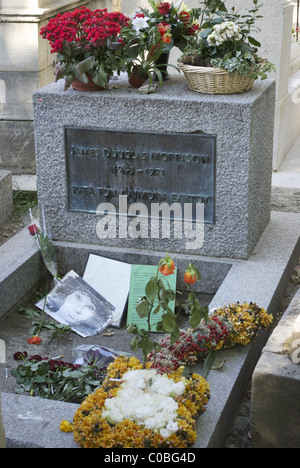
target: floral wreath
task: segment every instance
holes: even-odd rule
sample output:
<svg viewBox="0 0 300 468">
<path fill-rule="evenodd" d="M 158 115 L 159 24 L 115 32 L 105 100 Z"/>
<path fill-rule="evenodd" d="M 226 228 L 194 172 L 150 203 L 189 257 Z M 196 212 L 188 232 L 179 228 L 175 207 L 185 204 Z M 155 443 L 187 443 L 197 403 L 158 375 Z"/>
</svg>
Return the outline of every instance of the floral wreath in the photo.
<svg viewBox="0 0 300 468">
<path fill-rule="evenodd" d="M 88 396 L 78 409 L 74 417 L 73 428 L 75 442 L 82 448 L 184 448 L 193 446 L 197 438 L 196 427 L 196 420 L 205 410 L 209 400 L 210 390 L 209 385 L 203 377 L 197 374 L 193 374 L 187 378 L 182 375 L 183 367 L 172 374 L 162 376 L 154 369 L 150 369 L 150 362 L 144 366 L 137 358 L 121 356 L 109 365 L 107 375 L 103 385 L 92 394 Z M 150 402 L 150 409 L 145 403 L 145 395 Z M 132 402 L 128 409 L 128 397 Z M 131 414 L 130 418 L 125 415 Z"/>
</svg>

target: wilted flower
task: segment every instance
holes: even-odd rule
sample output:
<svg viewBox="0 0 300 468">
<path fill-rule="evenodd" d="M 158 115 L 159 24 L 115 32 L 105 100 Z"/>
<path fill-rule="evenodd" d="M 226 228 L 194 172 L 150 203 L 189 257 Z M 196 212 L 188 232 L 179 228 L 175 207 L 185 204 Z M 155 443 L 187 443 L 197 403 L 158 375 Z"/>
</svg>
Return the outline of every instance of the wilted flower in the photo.
<svg viewBox="0 0 300 468">
<path fill-rule="evenodd" d="M 171 274 L 174 274 L 174 272 L 176 268 L 174 262 L 169 256 L 167 253 L 166 257 L 161 260 L 159 264 L 159 270 L 162 275 L 167 276 Z"/>
<path fill-rule="evenodd" d="M 42 339 L 38 336 L 36 335 L 34 336 L 28 340 L 26 341 L 30 344 L 40 345 L 42 343 Z"/>
<path fill-rule="evenodd" d="M 16 361 L 18 361 L 25 360 L 27 357 L 28 356 L 27 352 L 23 351 L 25 352 L 16 352 L 13 356 Z"/>
</svg>

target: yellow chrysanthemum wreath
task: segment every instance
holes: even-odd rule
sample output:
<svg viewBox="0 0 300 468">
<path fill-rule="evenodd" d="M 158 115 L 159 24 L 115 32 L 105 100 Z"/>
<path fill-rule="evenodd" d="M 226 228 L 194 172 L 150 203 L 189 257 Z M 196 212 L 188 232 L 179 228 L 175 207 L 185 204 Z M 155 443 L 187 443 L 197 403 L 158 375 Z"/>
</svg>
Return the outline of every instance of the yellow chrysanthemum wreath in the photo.
<svg viewBox="0 0 300 468">
<path fill-rule="evenodd" d="M 138 424 L 135 420 L 125 419 L 115 424 L 103 416 L 106 400 L 116 397 L 122 383 L 115 379 L 122 379 L 123 375 L 131 370 L 143 369 L 143 364 L 134 357 L 121 356 L 109 365 L 107 375 L 103 385 L 92 394 L 88 396 L 78 409 L 74 417 L 74 440 L 81 448 L 167 448 L 184 448 L 193 446 L 196 440 L 196 419 L 204 412 L 209 399 L 210 390 L 209 385 L 202 376 L 194 374 L 188 378 L 182 377 L 182 369 L 179 369 L 174 373 L 166 377 L 173 380 L 173 384 L 183 382 L 184 390 L 181 395 L 177 395 L 174 399 L 177 403 L 177 409 L 176 424 L 178 424 L 178 430 L 167 437 L 163 437 L 159 430 L 155 431 Z M 151 364 L 147 363 L 145 369 L 150 369 Z"/>
<path fill-rule="evenodd" d="M 215 311 L 215 315 L 224 320 L 228 327 L 229 333 L 223 345 L 224 349 L 238 345 L 242 345 L 245 346 L 253 340 L 257 334 L 258 330 L 267 328 L 273 323 L 273 317 L 262 308 L 253 303 L 235 303 L 218 309 Z"/>
</svg>

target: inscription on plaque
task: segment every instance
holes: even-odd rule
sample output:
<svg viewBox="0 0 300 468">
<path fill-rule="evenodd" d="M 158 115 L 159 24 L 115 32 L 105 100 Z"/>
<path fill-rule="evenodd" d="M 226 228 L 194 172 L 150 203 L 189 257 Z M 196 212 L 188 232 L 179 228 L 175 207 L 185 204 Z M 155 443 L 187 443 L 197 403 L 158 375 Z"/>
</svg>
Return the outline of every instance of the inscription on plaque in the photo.
<svg viewBox="0 0 300 468">
<path fill-rule="evenodd" d="M 97 208 L 100 203 L 113 203 L 117 209 L 120 195 L 126 195 L 129 204 L 140 202 L 150 207 L 152 203 L 169 203 L 191 204 L 204 203 L 205 223 L 214 223 L 216 148 L 216 137 L 204 134 L 167 133 L 107 130 L 92 128 L 65 127 L 66 147 L 66 158 L 68 189 L 68 210 L 96 213 Z"/>
</svg>

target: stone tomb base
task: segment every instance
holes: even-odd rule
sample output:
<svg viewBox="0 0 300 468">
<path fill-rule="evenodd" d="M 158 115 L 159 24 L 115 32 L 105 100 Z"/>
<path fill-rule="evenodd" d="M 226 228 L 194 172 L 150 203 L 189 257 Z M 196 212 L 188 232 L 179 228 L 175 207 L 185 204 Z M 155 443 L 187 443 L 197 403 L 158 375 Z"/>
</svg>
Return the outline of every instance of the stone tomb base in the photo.
<svg viewBox="0 0 300 468">
<path fill-rule="evenodd" d="M 299 233 L 300 229 L 300 215 L 296 213 L 288 213 L 272 212 L 271 222 L 248 260 L 236 260 L 228 261 L 228 271 L 216 286 L 215 294 L 210 306 L 210 310 L 237 301 L 254 301 L 270 313 L 276 314 L 288 281 L 298 260 L 300 253 Z M 241 347 L 220 351 L 217 356 L 218 361 L 226 360 L 225 365 L 219 370 L 211 370 L 207 378 L 211 388 L 211 398 L 206 411 L 198 420 L 197 429 L 198 437 L 195 448 L 218 448 L 222 446 L 232 423 L 236 408 L 248 385 L 262 349 L 267 339 L 268 333 L 263 331 L 256 340 L 246 347 Z M 65 403 L 6 393 L 2 394 L 3 416 L 7 439 L 7 445 L 12 448 L 76 448 L 72 434 L 62 433 L 59 429 L 60 422 L 64 419 L 71 421 L 78 406 L 74 404 Z M 10 284 L 18 284 L 18 293 L 25 295 L 29 291 L 28 278 L 33 279 L 39 270 L 37 263 L 39 255 L 35 239 L 31 237 L 27 229 L 0 247 L 0 269 L 3 273 L 0 283 L 0 296 L 10 300 L 10 309 L 20 297 L 16 298 L 15 291 Z M 275 396 L 281 407 L 266 422 L 265 418 L 266 411 L 261 412 L 264 395 L 260 391 L 259 380 L 255 385 L 254 390 L 255 430 L 262 435 L 260 422 L 264 421 L 264 429 L 272 425 L 277 414 L 282 415 L 282 408 L 296 408 L 297 398 L 294 406 L 289 394 L 286 390 Z M 81 247 L 61 242 L 56 244 L 59 261 L 59 269 L 72 267 L 77 270 L 84 256 L 88 256 L 88 249 L 83 253 Z M 116 348 L 112 343 L 112 338 L 101 336 L 101 345 L 123 350 L 124 343 L 128 343 L 128 336 L 125 330 L 121 330 Z M 204 273 L 204 267 L 212 262 L 211 271 L 224 271 L 223 262 L 208 258 L 202 258 L 203 266 L 199 268 L 208 282 L 208 266 Z M 9 255 L 11 267 L 5 279 L 5 266 Z M 146 252 L 148 261 L 154 263 L 156 259 Z M 284 431 L 290 435 L 285 417 Z M 26 254 L 21 265 L 20 251 Z M 271 385 L 265 385 L 269 395 L 271 395 Z M 202 366 L 196 367 L 195 372 L 202 372 Z M 259 374 L 264 369 L 261 364 L 258 368 Z M 269 433 L 265 431 L 265 438 L 270 440 Z M 281 420 L 276 427 L 280 433 Z M 269 377 L 265 373 L 264 377 L 267 384 Z M 0 309 L 0 316 L 6 311 Z M 267 408 L 272 407 L 269 400 Z M 279 359 L 286 358 L 280 354 Z M 277 384 L 281 384 L 279 376 Z"/>
<path fill-rule="evenodd" d="M 270 220 L 271 183 L 275 90 L 275 83 L 269 80 L 256 82 L 251 91 L 245 94 L 225 96 L 211 96 L 189 91 L 184 77 L 173 76 L 156 94 L 143 96 L 136 90 L 128 87 L 127 80 L 120 80 L 118 88 L 95 93 L 77 92 L 71 89 L 65 92 L 63 80 L 40 89 L 33 94 L 38 194 L 40 203 L 44 203 L 54 240 L 101 246 L 105 249 L 133 249 L 140 252 L 141 264 L 145 250 L 245 259 L 249 257 Z M 103 182 L 112 180 L 111 172 L 106 176 L 107 165 L 101 169 L 101 163 L 109 153 L 99 149 L 92 141 L 81 139 L 81 146 L 71 147 L 71 153 L 67 155 L 66 127 L 84 129 L 142 132 L 148 132 L 171 135 L 176 134 L 207 135 L 215 138 L 216 152 L 214 181 L 209 185 L 213 192 L 209 199 L 214 206 L 214 220 L 205 224 L 203 247 L 195 249 L 187 249 L 184 239 L 154 238 L 150 235 L 146 238 L 123 237 L 99 239 L 95 230 L 100 217 L 86 209 L 70 212 L 70 192 L 73 197 L 84 189 L 92 196 L 97 190 L 103 192 L 102 202 L 110 202 L 109 193 L 114 193 L 117 187 L 110 185 L 111 192 L 105 193 Z M 156 182 L 160 178 L 166 191 L 176 197 L 179 183 L 193 177 L 189 161 L 170 163 L 162 168 L 149 158 L 149 167 L 143 170 L 157 169 L 156 177 L 143 178 L 146 188 L 153 196 L 157 195 Z M 122 187 L 141 190 L 136 175 L 139 170 L 137 162 L 132 159 L 127 160 L 120 156 L 116 161 L 112 160 L 109 170 L 131 168 L 136 174 L 118 172 L 114 180 L 120 192 Z M 98 175 L 92 170 L 83 175 L 82 187 L 72 186 L 66 167 L 69 155 L 82 156 L 82 173 L 94 157 L 101 162 L 95 167 Z M 187 192 L 193 195 L 201 194 L 204 183 L 193 178 Z M 133 147 L 131 142 L 124 153 L 129 154 Z M 95 187 L 95 179 L 99 181 L 100 187 Z M 179 159 L 184 151 L 181 147 Z M 134 202 L 143 202 L 142 198 Z"/>
</svg>

